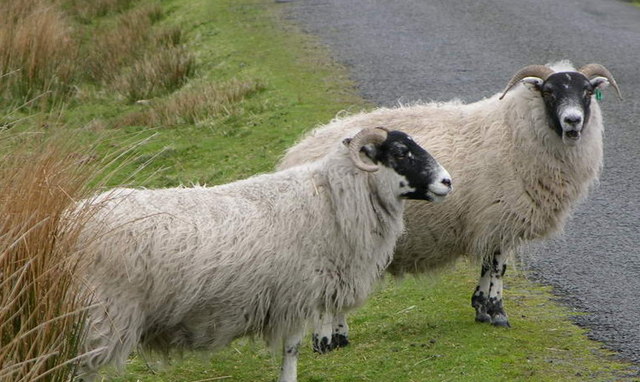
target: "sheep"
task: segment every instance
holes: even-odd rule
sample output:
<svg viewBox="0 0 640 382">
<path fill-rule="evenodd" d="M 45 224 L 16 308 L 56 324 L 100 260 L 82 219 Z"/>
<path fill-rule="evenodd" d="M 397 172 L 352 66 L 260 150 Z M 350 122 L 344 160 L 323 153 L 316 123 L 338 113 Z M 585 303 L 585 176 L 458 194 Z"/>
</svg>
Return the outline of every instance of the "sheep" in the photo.
<svg viewBox="0 0 640 382">
<path fill-rule="evenodd" d="M 428 208 L 409 202 L 405 216 L 408 232 L 399 240 L 392 262 L 387 270 L 393 275 L 418 274 L 440 269 L 464 255 L 481 261 L 481 276 L 472 297 L 472 306 L 476 312 L 475 320 L 503 327 L 511 327 L 503 305 L 503 280 L 508 258 L 524 242 L 547 237 L 561 231 L 572 208 L 587 195 L 590 186 L 597 181 L 602 164 L 603 151 L 602 144 L 603 127 L 601 112 L 594 95 L 611 83 L 621 99 L 620 91 L 611 73 L 600 64 L 589 64 L 576 71 L 569 61 L 561 61 L 553 64 L 527 66 L 513 76 L 504 91 L 482 100 L 466 104 L 458 100 L 441 103 L 421 103 L 393 108 L 383 108 L 335 119 L 327 125 L 315 128 L 285 154 L 278 166 L 282 169 L 317 158 L 337 139 L 348 134 L 358 126 L 390 124 L 412 136 L 447 167 L 456 181 L 456 188 L 446 203 Z M 322 352 L 348 344 L 348 327 L 343 315 L 320 322 L 314 332 L 314 350 Z"/>
<path fill-rule="evenodd" d="M 115 189 L 83 203 L 99 206 L 83 234 L 83 248 L 90 260 L 85 283 L 90 286 L 96 306 L 91 311 L 83 348 L 88 354 L 79 367 L 81 379 L 92 380 L 101 366 L 109 363 L 121 365 L 135 346 L 163 352 L 169 349 L 217 350 L 244 335 L 261 335 L 271 347 L 283 344 L 282 382 L 296 381 L 298 348 L 306 323 L 316 321 L 320 315 L 341 312 L 361 305 L 390 261 L 394 246 L 404 227 L 402 216 L 405 199 L 440 201 L 452 190 L 449 174 L 423 149 L 404 133 L 380 128 L 368 128 L 345 140 L 318 161 L 271 174 L 264 174 L 221 186 L 159 189 Z"/>
</svg>

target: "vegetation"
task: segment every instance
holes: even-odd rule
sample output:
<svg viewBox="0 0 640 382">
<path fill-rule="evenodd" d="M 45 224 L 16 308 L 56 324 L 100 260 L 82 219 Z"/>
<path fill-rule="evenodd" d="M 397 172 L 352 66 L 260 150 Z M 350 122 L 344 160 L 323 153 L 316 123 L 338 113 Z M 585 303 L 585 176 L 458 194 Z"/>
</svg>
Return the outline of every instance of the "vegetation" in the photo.
<svg viewBox="0 0 640 382">
<path fill-rule="evenodd" d="M 309 339 L 301 351 L 298 380 L 311 382 L 384 381 L 412 382 L 423 381 L 494 381 L 499 382 L 528 381 L 638 381 L 637 377 L 630 376 L 624 364 L 611 361 L 610 354 L 585 337 L 585 331 L 569 322 L 570 313 L 549 299 L 549 289 L 533 285 L 523 277 L 516 277 L 509 287 L 509 307 L 514 314 L 510 318 L 513 328 L 509 330 L 474 323 L 469 291 L 476 285 L 475 268 L 465 262 L 436 279 L 417 280 L 410 278 L 399 283 L 390 280 L 358 311 L 351 318 L 352 344 L 327 355 L 312 353 Z M 271 382 L 276 380 L 279 372 L 279 357 L 271 353 L 259 342 L 241 338 L 226 350 L 213 354 L 190 355 L 166 365 L 145 362 L 144 357 L 133 358 L 124 375 L 115 379 L 116 382 L 189 381 L 247 381 Z"/>
<path fill-rule="evenodd" d="M 64 211 L 75 201 L 103 187 L 123 184 L 158 187 L 197 183 L 219 184 L 271 170 L 284 150 L 315 124 L 327 122 L 342 109 L 358 111 L 369 106 L 357 97 L 343 70 L 328 59 L 328 53 L 278 15 L 282 5 L 271 1 L 209 0 L 0 0 L 0 151 L 4 157 L 0 175 L 0 304 L 0 381 L 69 380 L 82 329 L 83 307 L 71 287 L 77 280 L 78 259 L 72 249 L 86 212 L 70 226 L 61 225 Z M 514 328 L 507 330 L 474 324 L 468 297 L 475 283 L 475 268 L 464 262 L 438 280 L 388 282 L 352 319 L 353 345 L 322 357 L 304 347 L 300 363 L 301 381 L 422 381 L 613 380 L 628 379 L 628 366 L 613 359 L 569 320 L 570 313 L 553 302 L 547 289 L 534 285 L 521 276 L 511 280 L 506 301 Z M 241 338 L 226 350 L 215 354 L 186 355 L 163 368 L 139 355 L 133 356 L 123 375 L 106 370 L 106 375 L 116 381 L 272 381 L 278 373 L 279 359 L 259 342 Z"/>
<path fill-rule="evenodd" d="M 74 247 L 83 222 L 91 211 L 79 210 L 74 219 L 65 219 L 65 212 L 75 200 L 87 195 L 87 184 L 96 171 L 86 160 L 92 155 L 90 151 L 70 144 L 68 135 L 47 138 L 23 134 L 9 136 L 4 132 L 0 145 L 3 153 L 0 171 L 0 238 L 0 330 L 0 381 L 68 380 L 73 370 L 73 362 L 79 353 L 78 347 L 85 309 L 82 295 L 71 287 L 77 273 L 78 259 Z"/>
</svg>

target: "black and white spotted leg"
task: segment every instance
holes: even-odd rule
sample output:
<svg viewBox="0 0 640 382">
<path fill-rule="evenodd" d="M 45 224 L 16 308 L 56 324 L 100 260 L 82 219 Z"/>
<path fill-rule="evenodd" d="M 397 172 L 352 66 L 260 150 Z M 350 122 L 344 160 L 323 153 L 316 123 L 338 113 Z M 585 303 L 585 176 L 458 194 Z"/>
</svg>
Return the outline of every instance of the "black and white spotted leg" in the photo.
<svg viewBox="0 0 640 382">
<path fill-rule="evenodd" d="M 507 257 L 504 253 L 500 252 L 494 254 L 493 260 L 491 266 L 491 275 L 487 312 L 491 317 L 491 323 L 495 326 L 506 327 L 510 327 L 508 320 L 508 318 L 503 306 L 503 277 L 506 271 L 507 263 Z"/>
<path fill-rule="evenodd" d="M 279 382 L 297 382 L 297 363 L 300 345 L 303 335 L 303 330 L 301 329 L 286 336 L 283 342 L 283 361 Z"/>
<path fill-rule="evenodd" d="M 490 276 L 490 267 L 483 261 L 480 277 L 472 298 L 472 306 L 476 311 L 475 321 L 480 323 L 491 322 L 491 318 L 487 311 L 488 297 L 491 279 Z"/>
<path fill-rule="evenodd" d="M 491 322 L 494 326 L 510 327 L 506 313 L 503 306 L 503 277 L 507 267 L 506 255 L 499 251 L 495 251 L 491 259 L 483 263 L 481 275 L 477 286 L 472 298 L 472 305 L 476 310 L 476 321 L 481 322 Z"/>
<path fill-rule="evenodd" d="M 333 348 L 337 348 L 346 347 L 349 343 L 348 337 L 349 329 L 346 319 L 346 313 L 340 312 L 334 317 L 333 324 L 333 331 L 331 343 Z"/>
<path fill-rule="evenodd" d="M 333 315 L 329 313 L 324 313 L 320 318 L 319 322 L 317 322 L 312 336 L 313 348 L 314 352 L 322 354 L 327 353 L 334 349 L 332 342 Z"/>
</svg>

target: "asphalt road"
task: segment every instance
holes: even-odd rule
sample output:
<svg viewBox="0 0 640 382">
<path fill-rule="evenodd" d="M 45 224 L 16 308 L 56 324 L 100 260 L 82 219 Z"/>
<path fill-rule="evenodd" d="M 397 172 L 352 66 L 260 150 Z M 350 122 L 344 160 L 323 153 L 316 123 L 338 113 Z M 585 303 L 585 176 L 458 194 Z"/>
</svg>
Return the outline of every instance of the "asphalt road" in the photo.
<svg viewBox="0 0 640 382">
<path fill-rule="evenodd" d="M 595 62 L 605 65 L 615 77 L 626 99 L 618 101 L 611 88 L 605 91 L 605 99 L 601 102 L 605 123 L 605 164 L 600 184 L 574 214 L 562 237 L 533 245 L 523 250 L 523 257 L 539 279 L 553 286 L 555 291 L 576 310 L 590 313 L 576 318 L 577 322 L 591 329 L 592 337 L 619 351 L 621 356 L 640 365 L 640 154 L 640 8 L 617 0 L 451 0 L 296 0 L 283 5 L 293 20 L 327 44 L 337 60 L 349 68 L 364 97 L 380 105 L 390 106 L 417 100 L 448 100 L 455 97 L 471 102 L 501 91 L 514 72 L 526 65 L 569 59 L 577 66 Z M 474 319 L 470 308 L 469 319 Z"/>
</svg>

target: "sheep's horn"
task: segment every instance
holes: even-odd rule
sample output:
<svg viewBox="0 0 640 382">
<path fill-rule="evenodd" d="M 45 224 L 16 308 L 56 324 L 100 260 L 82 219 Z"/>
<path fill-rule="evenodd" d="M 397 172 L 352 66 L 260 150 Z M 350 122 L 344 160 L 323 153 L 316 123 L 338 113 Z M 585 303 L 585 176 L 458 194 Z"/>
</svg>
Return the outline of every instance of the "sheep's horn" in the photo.
<svg viewBox="0 0 640 382">
<path fill-rule="evenodd" d="M 363 146 L 373 143 L 376 144 L 384 142 L 387 138 L 388 130 L 382 127 L 376 127 L 374 128 L 366 128 L 357 133 L 350 141 L 348 144 L 350 153 L 350 156 L 356 167 L 364 171 L 371 172 L 377 171 L 379 167 L 378 165 L 364 163 L 360 157 L 359 153 Z"/>
<path fill-rule="evenodd" d="M 554 73 L 552 69 L 546 66 L 542 65 L 531 65 L 523 68 L 516 73 L 511 79 L 507 85 L 503 93 L 499 99 L 503 99 L 507 92 L 521 80 L 527 77 L 536 77 L 542 79 L 544 82 L 548 77 L 548 76 Z"/>
<path fill-rule="evenodd" d="M 619 97 L 621 99 L 623 98 L 616 82 L 614 78 L 610 72 L 603 66 L 595 63 L 591 63 L 581 67 L 578 71 L 584 75 L 589 79 L 593 77 L 598 76 L 605 77 L 616 90 Z"/>
</svg>

